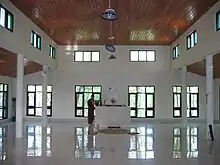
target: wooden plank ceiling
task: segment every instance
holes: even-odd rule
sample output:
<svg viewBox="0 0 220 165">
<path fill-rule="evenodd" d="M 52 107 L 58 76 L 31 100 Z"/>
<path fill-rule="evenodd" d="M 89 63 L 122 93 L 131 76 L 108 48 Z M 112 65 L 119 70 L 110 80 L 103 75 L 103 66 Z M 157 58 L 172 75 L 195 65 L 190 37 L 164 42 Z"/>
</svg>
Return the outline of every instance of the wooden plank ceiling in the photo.
<svg viewBox="0 0 220 165">
<path fill-rule="evenodd" d="M 111 0 L 111 8 L 115 9 L 118 16 L 119 16 L 119 20 L 113 22 L 113 29 L 112 33 L 115 38 L 114 44 L 119 45 L 139 45 L 143 44 L 164 45 L 169 45 L 175 40 L 190 26 L 199 18 L 211 7 L 219 0 Z M 108 39 L 110 26 L 108 21 L 102 20 L 99 15 L 104 12 L 109 6 L 109 0 L 9 0 L 44 31 L 58 44 L 63 45 L 69 44 L 94 45 L 102 45 L 110 42 Z"/>
<path fill-rule="evenodd" d="M 203 60 L 198 62 L 190 65 L 187 67 L 187 71 L 189 72 L 203 76 L 206 76 L 206 63 L 205 65 L 206 60 L 205 59 Z M 213 56 L 213 74 L 214 78 L 220 78 L 220 64 L 219 66 L 220 62 L 220 54 L 217 54 Z"/>
<path fill-rule="evenodd" d="M 17 65 L 17 55 L 13 53 L 2 48 L 0 48 L 0 75 L 4 76 L 15 77 L 16 77 Z M 24 73 L 25 75 L 40 71 L 41 69 L 42 71 L 42 65 L 39 64 L 25 59 L 24 62 Z"/>
</svg>

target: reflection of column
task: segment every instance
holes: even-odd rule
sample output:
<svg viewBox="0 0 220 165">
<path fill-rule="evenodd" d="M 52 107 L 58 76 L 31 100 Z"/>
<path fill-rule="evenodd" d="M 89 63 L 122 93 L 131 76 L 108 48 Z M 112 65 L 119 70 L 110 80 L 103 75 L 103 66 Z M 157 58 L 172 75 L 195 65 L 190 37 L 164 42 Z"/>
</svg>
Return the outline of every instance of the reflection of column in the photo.
<svg viewBox="0 0 220 165">
<path fill-rule="evenodd" d="M 22 134 L 23 110 L 24 109 L 23 102 L 23 90 L 24 90 L 23 86 L 24 70 L 24 56 L 20 54 L 18 54 L 17 57 L 17 77 L 16 82 L 17 80 L 16 89 L 16 138 L 22 138 Z"/>
<path fill-rule="evenodd" d="M 48 121 L 47 114 L 47 81 L 48 67 L 47 65 L 43 65 L 43 70 L 42 74 L 43 76 L 43 80 L 42 95 L 42 104 L 43 124 L 44 128 L 47 124 L 47 119 Z"/>
<path fill-rule="evenodd" d="M 16 165 L 24 165 L 24 159 L 23 161 L 24 155 L 22 155 L 26 152 L 24 152 L 24 148 L 23 144 L 24 146 L 23 141 L 23 139 L 19 138 L 21 139 L 15 139 L 15 148 L 14 152 L 15 156 L 14 163 Z"/>
<path fill-rule="evenodd" d="M 187 127 L 182 127 L 181 134 L 181 143 L 182 155 L 183 159 L 187 159 L 187 142 L 188 144 L 187 139 Z"/>
<path fill-rule="evenodd" d="M 182 69 L 182 124 L 186 125 L 187 121 L 187 68 L 185 65 Z"/>
<path fill-rule="evenodd" d="M 213 57 L 214 56 L 210 55 L 206 57 L 206 86 L 207 108 L 207 122 L 206 120 L 207 126 L 207 135 L 206 133 L 207 138 L 210 138 L 209 131 L 209 125 L 212 125 L 213 131 L 214 134 L 214 130 L 213 123 L 214 125 L 213 117 L 214 119 L 213 112 Z"/>
<path fill-rule="evenodd" d="M 47 127 L 43 126 L 42 129 L 42 155 L 46 157 L 47 155 Z"/>
</svg>

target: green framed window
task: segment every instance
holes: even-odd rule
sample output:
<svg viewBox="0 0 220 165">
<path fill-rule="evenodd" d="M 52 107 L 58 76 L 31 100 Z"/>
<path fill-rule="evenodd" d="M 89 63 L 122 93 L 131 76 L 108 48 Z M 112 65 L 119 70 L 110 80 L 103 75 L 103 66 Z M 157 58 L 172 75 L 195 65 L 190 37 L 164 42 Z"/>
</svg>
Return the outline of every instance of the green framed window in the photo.
<svg viewBox="0 0 220 165">
<path fill-rule="evenodd" d="M 0 120 L 7 119 L 8 117 L 8 99 L 9 85 L 7 84 L 0 83 Z"/>
<path fill-rule="evenodd" d="M 94 100 L 97 101 L 101 101 L 102 87 L 101 85 L 76 85 L 75 88 L 75 117 L 87 117 L 88 115 L 88 107 L 87 102 L 90 98 L 93 93 L 94 97 Z"/>
<path fill-rule="evenodd" d="M 130 116 L 133 118 L 154 118 L 155 116 L 155 87 L 153 86 L 133 86 L 133 85 L 128 87 L 128 105 L 129 105 L 131 109 L 130 112 Z"/>
<path fill-rule="evenodd" d="M 31 43 L 33 46 L 34 47 L 40 50 L 41 50 L 41 46 L 42 42 L 41 44 L 41 38 L 36 32 L 32 31 L 31 34 Z"/>
<path fill-rule="evenodd" d="M 0 3 L 0 26 L 1 26 L 7 29 L 12 32 L 13 32 L 14 26 L 14 15 L 10 12 L 2 5 Z"/>
</svg>

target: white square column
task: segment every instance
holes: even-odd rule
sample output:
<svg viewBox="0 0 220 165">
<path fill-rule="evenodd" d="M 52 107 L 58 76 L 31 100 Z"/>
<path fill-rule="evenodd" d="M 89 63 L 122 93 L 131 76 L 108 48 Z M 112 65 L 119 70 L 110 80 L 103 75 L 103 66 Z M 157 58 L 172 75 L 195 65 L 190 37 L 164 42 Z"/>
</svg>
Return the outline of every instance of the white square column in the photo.
<svg viewBox="0 0 220 165">
<path fill-rule="evenodd" d="M 17 70 L 16 87 L 16 138 L 22 138 L 23 134 L 22 127 L 23 129 L 23 111 L 24 109 L 23 98 L 24 92 L 23 94 L 24 88 L 23 80 L 24 78 L 24 55 L 18 54 L 17 57 Z"/>
<path fill-rule="evenodd" d="M 210 55 L 206 57 L 206 88 L 207 110 L 206 126 L 207 132 L 207 137 L 209 140 L 210 136 L 209 129 L 209 125 L 212 125 L 213 131 L 214 134 L 214 121 L 213 104 L 213 55 Z"/>
<path fill-rule="evenodd" d="M 182 123 L 185 127 L 187 123 L 187 66 L 184 66 L 182 69 L 182 101 L 181 99 L 182 103 Z"/>
<path fill-rule="evenodd" d="M 42 118 L 43 126 L 46 126 L 48 121 L 47 112 L 47 93 L 48 77 L 48 67 L 47 65 L 43 65 L 43 69 L 42 73 L 43 77 L 42 94 Z"/>
</svg>

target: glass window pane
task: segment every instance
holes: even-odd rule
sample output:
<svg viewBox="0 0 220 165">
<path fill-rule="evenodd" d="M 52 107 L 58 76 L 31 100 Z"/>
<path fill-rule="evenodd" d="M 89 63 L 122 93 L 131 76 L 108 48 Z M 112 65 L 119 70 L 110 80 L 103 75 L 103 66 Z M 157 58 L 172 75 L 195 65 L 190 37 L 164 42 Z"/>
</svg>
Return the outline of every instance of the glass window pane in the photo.
<svg viewBox="0 0 220 165">
<path fill-rule="evenodd" d="M 91 52 L 84 52 L 83 57 L 83 61 L 91 61 Z"/>
<path fill-rule="evenodd" d="M 154 93 L 154 88 L 156 87 L 151 86 L 153 87 L 148 87 L 150 86 L 146 87 L 146 93 Z"/>
<path fill-rule="evenodd" d="M 1 6 L 0 11 L 0 25 L 4 27 L 5 27 L 5 8 L 4 10 Z"/>
<path fill-rule="evenodd" d="M 147 108 L 153 108 L 153 102 L 154 104 L 153 96 L 154 95 L 147 94 Z"/>
<path fill-rule="evenodd" d="M 174 116 L 176 117 L 180 117 L 180 110 L 174 110 Z"/>
<path fill-rule="evenodd" d="M 47 109 L 47 116 L 51 116 L 51 109 Z"/>
<path fill-rule="evenodd" d="M 83 116 L 83 112 L 82 109 L 77 109 L 76 113 L 78 113 L 75 115 L 79 116 Z"/>
<path fill-rule="evenodd" d="M 101 94 L 94 94 L 94 99 L 95 101 L 99 101 L 101 98 Z"/>
<path fill-rule="evenodd" d="M 147 61 L 155 61 L 156 57 L 155 56 L 155 51 L 147 51 Z"/>
<path fill-rule="evenodd" d="M 134 87 L 130 86 L 129 89 L 129 93 L 137 93 L 137 87 Z"/>
<path fill-rule="evenodd" d="M 146 101 L 145 94 L 138 94 L 137 97 L 138 95 L 137 104 L 137 108 L 145 108 L 146 106 Z"/>
<path fill-rule="evenodd" d="M 50 85 L 48 86 L 47 87 L 47 92 L 52 92 L 52 86 Z"/>
<path fill-rule="evenodd" d="M 142 87 L 138 87 L 138 93 L 145 93 L 145 87 L 144 86 Z"/>
<path fill-rule="evenodd" d="M 36 47 L 37 47 L 37 36 L 35 32 L 34 35 L 33 33 L 34 39 L 33 46 Z"/>
<path fill-rule="evenodd" d="M 194 47 L 194 36 L 195 35 L 191 34 L 191 47 Z"/>
<path fill-rule="evenodd" d="M 138 61 L 138 51 L 130 51 L 130 61 Z"/>
<path fill-rule="evenodd" d="M 28 109 L 28 115 L 34 115 L 34 109 L 30 109 L 32 108 Z"/>
<path fill-rule="evenodd" d="M 84 109 L 84 117 L 87 117 L 88 115 L 88 109 Z"/>
<path fill-rule="evenodd" d="M 13 29 L 13 16 L 10 14 L 8 14 L 8 17 L 7 28 L 11 30 Z"/>
<path fill-rule="evenodd" d="M 92 52 L 92 61 L 99 61 L 100 57 L 100 52 Z"/>
<path fill-rule="evenodd" d="M 139 51 L 139 61 L 147 61 L 147 52 L 145 51 Z"/>
<path fill-rule="evenodd" d="M 153 128 L 147 128 L 146 133 L 148 135 L 152 135 L 153 133 Z"/>
<path fill-rule="evenodd" d="M 35 94 L 33 93 L 28 93 L 28 106 L 34 106 L 34 101 L 35 99 L 34 98 Z"/>
<path fill-rule="evenodd" d="M 84 86 L 76 86 L 76 92 L 83 92 L 84 90 Z"/>
<path fill-rule="evenodd" d="M 138 109 L 137 113 L 137 117 L 145 117 L 145 111 L 146 113 L 145 109 Z"/>
<path fill-rule="evenodd" d="M 191 116 L 196 117 L 198 116 L 198 114 L 197 110 L 191 110 Z"/>
<path fill-rule="evenodd" d="M 47 93 L 47 106 L 52 106 L 51 101 L 52 101 L 51 98 L 52 98 L 52 94 L 51 93 Z"/>
<path fill-rule="evenodd" d="M 83 61 L 83 52 L 80 52 L 76 51 L 75 54 L 75 61 Z"/>
<path fill-rule="evenodd" d="M 41 92 L 42 90 L 42 86 L 41 85 L 37 85 L 36 87 L 36 91 L 37 91 Z"/>
<path fill-rule="evenodd" d="M 37 36 L 37 48 L 40 49 L 41 47 L 41 37 L 39 36 Z"/>
<path fill-rule="evenodd" d="M 130 110 L 130 116 L 133 117 L 135 116 L 135 110 Z"/>
<path fill-rule="evenodd" d="M 198 93 L 198 87 L 196 86 L 193 87 L 192 85 L 190 88 L 190 93 Z"/>
<path fill-rule="evenodd" d="M 0 84 L 0 91 L 1 91 L 5 90 L 4 89 L 3 90 L 4 86 L 3 84 Z"/>
<path fill-rule="evenodd" d="M 177 87 L 177 93 L 181 93 L 182 92 L 182 88 L 181 87 Z"/>
<path fill-rule="evenodd" d="M 220 28 L 220 12 L 218 12 L 217 17 L 217 30 L 219 30 Z"/>
<path fill-rule="evenodd" d="M 136 95 L 134 94 L 129 94 L 129 101 L 130 105 L 128 105 L 132 108 L 135 108 L 136 106 Z"/>
<path fill-rule="evenodd" d="M 4 91 L 8 91 L 8 85 L 6 83 L 4 86 Z"/>
<path fill-rule="evenodd" d="M 42 116 L 42 108 L 36 108 L 36 116 Z"/>
<path fill-rule="evenodd" d="M 88 106 L 87 102 L 91 97 L 92 93 L 84 93 L 84 107 L 87 108 L 88 108 Z"/>
<path fill-rule="evenodd" d="M 84 88 L 84 92 L 92 92 L 92 88 L 94 87 L 91 86 L 85 86 Z"/>
<path fill-rule="evenodd" d="M 76 95 L 77 99 L 77 107 L 83 107 L 83 94 L 78 94 Z"/>
<path fill-rule="evenodd" d="M 196 40 L 198 39 L 197 36 L 197 32 L 195 32 L 194 35 L 194 42 L 196 45 L 198 41 Z"/>
<path fill-rule="evenodd" d="M 36 92 L 36 107 L 42 107 L 42 92 Z"/>
<path fill-rule="evenodd" d="M 33 85 L 28 85 L 28 91 L 30 92 L 34 92 L 35 90 L 35 86 Z"/>
<path fill-rule="evenodd" d="M 101 92 L 101 87 L 99 86 L 93 86 L 93 92 Z"/>
<path fill-rule="evenodd" d="M 153 110 L 147 110 L 147 117 L 153 117 Z"/>
<path fill-rule="evenodd" d="M 191 43 L 190 36 L 188 36 L 187 39 L 187 48 L 191 48 Z"/>
<path fill-rule="evenodd" d="M 180 107 L 181 100 L 180 99 L 180 95 L 178 94 L 174 94 L 174 106 L 175 108 Z"/>
</svg>

